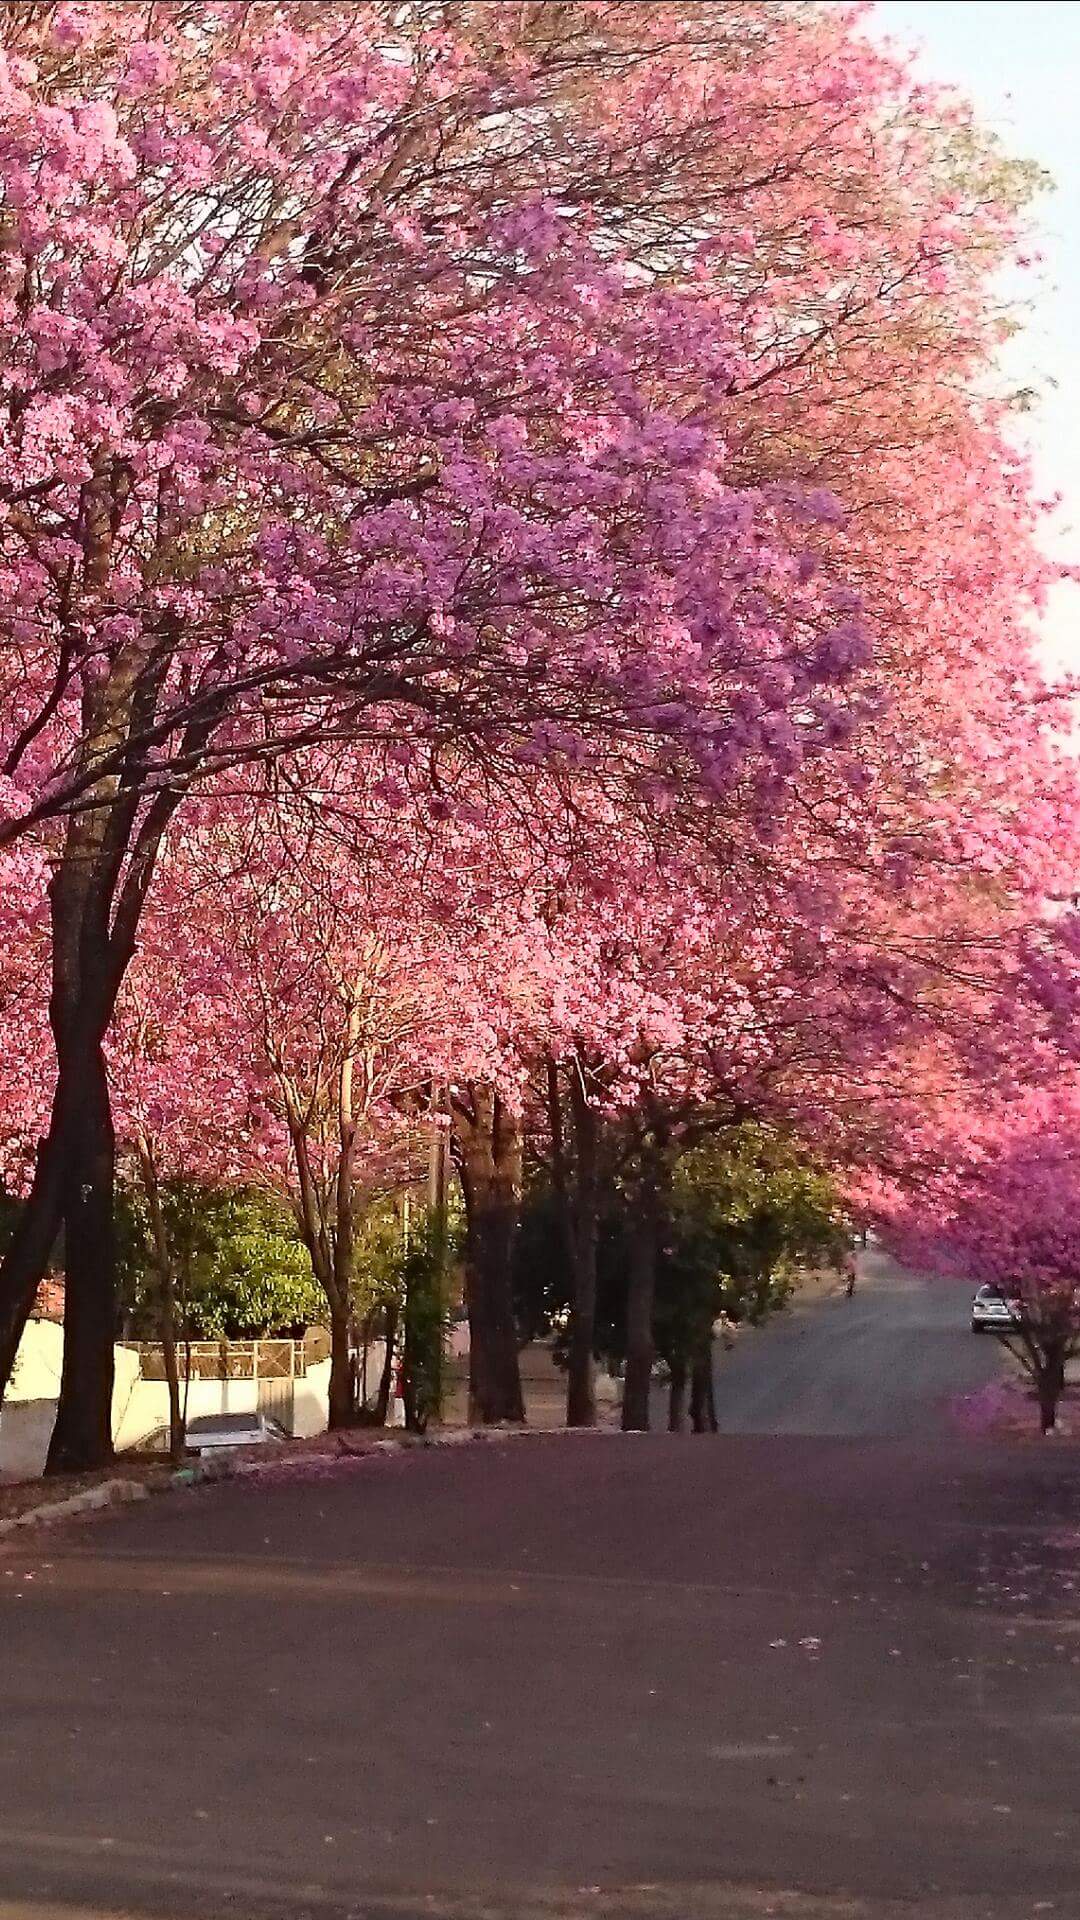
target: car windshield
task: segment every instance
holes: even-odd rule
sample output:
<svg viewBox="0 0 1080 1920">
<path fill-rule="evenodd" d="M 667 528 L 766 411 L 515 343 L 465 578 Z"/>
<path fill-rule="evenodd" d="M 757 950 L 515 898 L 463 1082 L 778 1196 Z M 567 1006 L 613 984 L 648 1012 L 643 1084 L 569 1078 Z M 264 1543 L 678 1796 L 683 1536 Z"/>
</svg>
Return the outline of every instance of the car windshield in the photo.
<svg viewBox="0 0 1080 1920">
<path fill-rule="evenodd" d="M 1001 1300 L 1001 1296 L 996 1288 L 990 1285 L 985 1285 L 979 1288 L 976 1298 L 982 1301 L 997 1302 Z"/>
</svg>

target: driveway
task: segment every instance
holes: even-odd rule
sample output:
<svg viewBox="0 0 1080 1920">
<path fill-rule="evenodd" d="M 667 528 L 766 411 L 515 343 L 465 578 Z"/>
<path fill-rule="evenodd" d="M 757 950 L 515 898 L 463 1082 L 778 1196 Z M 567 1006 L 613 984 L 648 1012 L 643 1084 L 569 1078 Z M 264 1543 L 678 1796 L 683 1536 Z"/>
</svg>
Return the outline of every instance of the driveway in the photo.
<svg viewBox="0 0 1080 1920">
<path fill-rule="evenodd" d="M 618 1914 L 660 1920 L 1004 1920 L 1080 1913 L 1080 1511 L 1076 1454 L 1053 1443 L 1004 1448 L 913 1422 L 919 1436 L 739 1432 L 718 1436 L 535 1436 L 285 1472 L 150 1503 L 0 1555 L 0 1920 L 124 1916 L 486 1920 L 585 1920 Z M 938 1306 L 890 1287 L 901 1342 Z"/>
</svg>

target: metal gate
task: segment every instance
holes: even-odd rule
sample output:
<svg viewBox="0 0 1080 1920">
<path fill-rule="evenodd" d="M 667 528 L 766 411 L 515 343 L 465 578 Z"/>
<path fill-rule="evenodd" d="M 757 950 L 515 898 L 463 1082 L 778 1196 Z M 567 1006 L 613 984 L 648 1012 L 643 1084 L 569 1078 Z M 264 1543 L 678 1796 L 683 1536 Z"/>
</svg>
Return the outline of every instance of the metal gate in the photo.
<svg viewBox="0 0 1080 1920">
<path fill-rule="evenodd" d="M 292 1435 L 294 1428 L 294 1381 L 292 1377 L 267 1377 L 261 1374 L 256 1379 L 256 1401 L 257 1411 L 273 1421 L 287 1434 Z"/>
<path fill-rule="evenodd" d="M 178 1355 L 182 1380 L 188 1374 L 192 1381 L 254 1382 L 256 1411 L 273 1420 L 288 1435 L 294 1431 L 295 1380 L 307 1376 L 307 1351 L 304 1341 L 285 1338 L 268 1338 L 248 1341 L 201 1341 L 181 1344 Z M 141 1378 L 161 1382 L 166 1378 L 163 1348 L 156 1343 L 124 1343 L 139 1354 Z"/>
</svg>

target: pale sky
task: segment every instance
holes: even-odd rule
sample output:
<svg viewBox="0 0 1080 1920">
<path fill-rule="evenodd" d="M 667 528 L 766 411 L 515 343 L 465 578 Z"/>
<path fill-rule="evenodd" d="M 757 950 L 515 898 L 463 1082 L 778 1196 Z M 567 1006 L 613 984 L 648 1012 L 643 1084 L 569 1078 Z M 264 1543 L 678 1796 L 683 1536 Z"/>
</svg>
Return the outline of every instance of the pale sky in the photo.
<svg viewBox="0 0 1080 1920">
<path fill-rule="evenodd" d="M 1080 0 L 876 0 L 872 30 L 921 49 L 920 63 L 927 76 L 957 85 L 1012 152 L 1035 160 L 1054 178 L 1054 191 L 1040 198 L 1034 211 L 1046 260 L 1039 279 L 1030 279 L 1034 308 L 1024 338 L 1009 345 L 1007 365 L 1019 385 L 1038 384 L 1042 402 L 1023 424 L 1033 450 L 1040 487 L 1065 497 L 1048 544 L 1060 558 L 1080 562 Z M 1050 660 L 1080 672 L 1080 587 L 1059 588 L 1044 626 Z"/>
</svg>

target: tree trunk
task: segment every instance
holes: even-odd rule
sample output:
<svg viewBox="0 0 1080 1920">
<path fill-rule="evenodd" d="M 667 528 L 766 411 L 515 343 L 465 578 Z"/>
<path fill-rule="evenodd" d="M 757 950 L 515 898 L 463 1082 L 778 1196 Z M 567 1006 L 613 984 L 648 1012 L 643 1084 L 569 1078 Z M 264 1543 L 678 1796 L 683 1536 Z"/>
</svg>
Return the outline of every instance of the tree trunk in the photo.
<svg viewBox="0 0 1080 1920">
<path fill-rule="evenodd" d="M 46 1461 L 46 1473 L 87 1470 L 107 1464 L 113 1457 L 111 1423 L 116 1323 L 115 1142 L 103 1045 L 123 974 L 134 950 L 134 932 L 157 847 L 150 853 L 144 877 L 132 869 L 123 887 L 117 922 L 112 921 L 116 891 L 138 804 L 134 794 L 121 795 L 114 776 L 89 790 L 94 803 L 69 818 L 62 857 L 50 883 L 51 981 L 49 1015 L 61 1081 L 68 1077 L 74 1102 L 62 1142 L 61 1206 L 65 1243 L 64 1355 L 56 1423 Z M 122 740 L 130 714 L 131 685 L 127 669 L 116 664 L 104 681 L 86 685 L 83 692 L 84 763 L 87 769 Z M 85 585 L 92 593 L 101 590 L 107 578 L 112 539 L 111 504 L 117 474 L 107 456 L 99 460 L 84 496 Z"/>
<path fill-rule="evenodd" d="M 1043 1434 L 1053 1431 L 1056 1426 L 1058 1405 L 1065 1386 L 1065 1363 L 1063 1354 L 1051 1349 L 1042 1355 L 1036 1379 L 1040 1416 L 1040 1429 Z"/>
<path fill-rule="evenodd" d="M 181 1464 L 186 1457 L 186 1422 L 181 1392 L 176 1331 L 175 1295 L 172 1283 L 171 1268 L 169 1269 L 163 1291 L 161 1323 L 164 1366 L 169 1398 L 170 1462 L 175 1465 Z"/>
<path fill-rule="evenodd" d="M 498 1176 L 488 1181 L 471 1181 L 471 1200 L 467 1204 L 467 1300 L 470 1337 L 470 1395 L 482 1425 L 524 1421 L 525 1416 L 510 1281 L 510 1263 L 517 1224 L 517 1201 L 504 1192 Z"/>
<path fill-rule="evenodd" d="M 385 1425 L 388 1416 L 392 1392 L 395 1360 L 395 1350 L 399 1315 L 396 1305 L 388 1305 L 385 1311 L 385 1337 L 384 1357 L 376 1400 L 374 1424 Z"/>
<path fill-rule="evenodd" d="M 356 1383 L 350 1343 L 351 1317 L 348 1303 L 339 1301 L 330 1304 L 331 1355 L 328 1400 L 328 1426 L 330 1430 L 346 1429 L 357 1424 Z"/>
<path fill-rule="evenodd" d="M 64 1217 L 65 1201 L 70 1185 L 70 1158 L 83 1122 L 87 1082 L 101 1049 L 85 1043 L 85 1036 L 75 1035 L 60 1053 L 48 1133 L 40 1143 L 33 1181 L 26 1201 L 20 1209 L 12 1239 L 0 1263 L 0 1401 L 10 1377 L 21 1337 L 39 1286 L 48 1269 Z"/>
<path fill-rule="evenodd" d="M 448 1238 L 449 1141 L 445 1126 L 439 1123 L 445 1111 L 445 1099 L 442 1089 L 437 1087 L 432 1097 L 433 1124 L 429 1148 L 428 1179 L 428 1207 L 434 1239 L 438 1248 L 444 1251 Z"/>
<path fill-rule="evenodd" d="M 99 1045 L 87 1067 L 81 1111 L 71 1130 L 64 1178 L 65 1288 L 64 1350 L 57 1418 L 46 1461 L 46 1474 L 92 1470 L 113 1460 L 112 1411 L 116 1309 L 116 1250 L 114 1208 L 115 1144 L 104 1055 Z"/>
<path fill-rule="evenodd" d="M 133 861 L 116 904 L 116 888 L 134 817 L 133 796 L 120 797 L 113 779 L 94 789 L 96 805 L 69 820 L 63 855 L 50 887 L 52 970 L 49 1017 L 56 1048 L 59 1080 L 71 1086 L 71 1112 L 61 1140 L 61 1201 L 65 1248 L 64 1354 L 56 1422 L 47 1457 L 46 1473 L 86 1471 L 112 1461 L 112 1405 L 116 1327 L 115 1138 L 103 1045 L 123 976 L 134 950 L 135 932 L 161 833 L 143 862 Z M 88 690 L 83 698 L 89 760 L 116 743 L 124 729 L 125 681 L 121 672 L 117 684 Z"/>
<path fill-rule="evenodd" d="M 670 1378 L 668 1428 L 671 1433 L 685 1432 L 685 1425 L 687 1378 L 687 1367 L 684 1359 L 680 1358 L 670 1362 Z"/>
<path fill-rule="evenodd" d="M 466 1213 L 466 1285 L 470 1340 L 470 1417 L 485 1425 L 507 1422 L 521 1423 L 525 1420 L 512 1292 L 512 1258 L 518 1223 L 521 1169 L 521 1146 L 518 1126 L 493 1088 L 474 1088 L 469 1113 L 454 1112 Z"/>
<path fill-rule="evenodd" d="M 653 1319 L 658 1241 L 655 1185 L 651 1174 L 644 1179 L 630 1226 L 631 1233 L 626 1314 L 626 1354 L 621 1425 L 624 1431 L 645 1431 L 649 1430 L 652 1370 L 654 1358 Z"/>
<path fill-rule="evenodd" d="M 691 1388 L 691 1424 L 695 1434 L 718 1431 L 713 1382 L 711 1341 L 709 1350 L 695 1361 L 692 1371 Z"/>
<path fill-rule="evenodd" d="M 362 1324 L 358 1386 L 357 1391 L 359 1416 L 363 1419 L 367 1406 L 368 1378 L 371 1338 L 371 1315 L 367 1314 Z"/>
<path fill-rule="evenodd" d="M 359 1424 L 355 1373 L 351 1355 L 353 1238 L 353 1162 L 355 1126 L 352 1110 L 352 1025 L 345 1036 L 346 1053 L 337 1075 L 338 1161 L 330 1192 L 318 1181 L 313 1163 L 311 1118 L 295 1082 L 278 1055 L 274 1061 L 292 1147 L 297 1182 L 294 1203 L 299 1229 L 310 1259 L 313 1275 L 325 1295 L 329 1312 L 331 1348 L 327 1414 L 327 1430 L 340 1430 Z M 271 1042 L 267 1050 L 273 1059 L 276 1051 Z"/>
<path fill-rule="evenodd" d="M 172 1254 L 162 1202 L 154 1152 L 149 1138 L 143 1134 L 137 1141 L 136 1149 L 149 1215 L 159 1287 L 159 1321 L 170 1410 L 169 1431 L 170 1460 L 175 1465 L 182 1463 L 186 1454 L 186 1423 L 181 1397 L 177 1349 L 177 1316 Z"/>
<path fill-rule="evenodd" d="M 354 1166 L 358 1120 L 354 1108 L 354 1068 L 360 1028 L 359 990 L 355 986 L 347 1015 L 343 1054 L 337 1077 L 338 1162 L 334 1187 L 331 1257 L 332 1283 L 328 1289 L 331 1314 L 331 1370 L 329 1388 L 328 1425 L 332 1430 L 357 1425 L 356 1379 L 351 1350 L 354 1267 Z"/>
<path fill-rule="evenodd" d="M 410 1304 L 406 1296 L 404 1315 L 404 1327 L 402 1347 L 401 1385 L 405 1430 L 411 1433 L 424 1433 L 427 1425 L 427 1417 L 418 1383 L 418 1356 L 416 1350 L 415 1335 L 411 1320 Z"/>
<path fill-rule="evenodd" d="M 573 1276 L 574 1284 L 568 1353 L 567 1425 L 571 1427 L 593 1427 L 597 1417 L 594 1350 L 597 1295 L 598 1223 L 598 1183 L 597 1118 L 583 1082 L 580 1063 L 575 1063 L 571 1076 L 571 1107 L 575 1148 L 571 1224 L 574 1249 Z"/>
<path fill-rule="evenodd" d="M 92 776 L 81 805 L 68 817 L 62 854 L 50 885 L 51 957 L 50 1023 L 56 1045 L 57 1073 L 49 1135 L 41 1145 L 33 1185 L 8 1252 L 0 1264 L 0 1397 L 9 1377 L 21 1334 L 62 1225 L 72 1239 L 66 1285 L 63 1381 L 57 1431 L 50 1450 L 48 1471 L 101 1464 L 111 1458 L 111 1408 L 115 1306 L 115 1249 L 113 1223 L 113 1134 L 102 1046 L 122 979 L 134 951 L 139 922 L 163 838 L 183 791 L 180 782 L 159 787 L 141 814 L 140 764 L 133 761 L 126 787 L 114 772 L 93 781 L 94 769 L 124 742 L 137 704 L 136 682 L 145 724 L 167 675 L 167 651 L 147 662 L 123 650 L 104 679 L 83 687 L 80 774 Z M 83 498 L 83 588 L 99 596 L 107 586 L 113 542 L 130 482 L 123 463 L 99 450 Z M 204 715 L 184 730 L 183 749 L 193 765 L 214 723 Z"/>
</svg>

